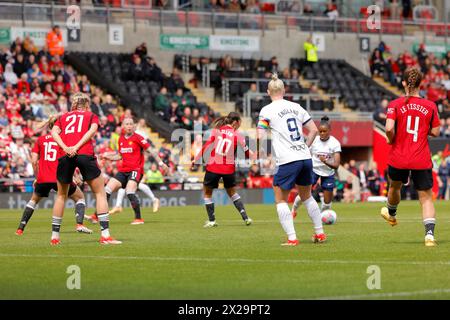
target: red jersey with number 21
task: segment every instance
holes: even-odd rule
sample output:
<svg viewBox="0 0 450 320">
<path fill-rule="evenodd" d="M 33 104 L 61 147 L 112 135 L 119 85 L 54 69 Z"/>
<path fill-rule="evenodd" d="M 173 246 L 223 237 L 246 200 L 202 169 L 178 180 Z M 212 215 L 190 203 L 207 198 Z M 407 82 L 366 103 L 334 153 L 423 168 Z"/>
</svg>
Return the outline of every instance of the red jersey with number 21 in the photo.
<svg viewBox="0 0 450 320">
<path fill-rule="evenodd" d="M 37 183 L 57 183 L 56 175 L 58 163 L 58 154 L 59 148 L 57 144 L 54 140 L 51 135 L 46 135 L 44 136 L 40 136 L 33 147 L 32 152 L 39 155 L 38 168 Z"/>
<path fill-rule="evenodd" d="M 148 149 L 150 146 L 149 142 L 143 137 L 140 135 L 135 133 L 128 138 L 124 135 L 120 135 L 118 143 L 119 143 L 119 152 L 122 157 L 121 165 L 117 168 L 119 172 L 125 172 L 138 171 L 143 173 L 144 161 L 144 151 Z"/>
<path fill-rule="evenodd" d="M 76 111 L 71 111 L 60 116 L 55 123 L 55 126 L 58 126 L 61 130 L 60 136 L 65 145 L 69 147 L 75 146 L 89 130 L 92 124 L 99 124 L 98 116 L 89 111 L 82 111 L 74 110 Z M 81 146 L 77 153 L 79 155 L 83 155 L 94 156 L 94 141 L 92 138 L 91 141 L 86 142 L 83 146 Z"/>
<path fill-rule="evenodd" d="M 196 160 L 205 153 L 206 149 L 212 144 L 212 148 L 206 168 L 207 171 L 219 174 L 233 174 L 235 171 L 235 161 L 237 146 L 240 145 L 244 151 L 247 159 L 249 155 L 249 150 L 243 137 L 230 125 L 225 125 L 217 129 L 213 129 L 210 137 L 203 147 L 201 152 L 196 156 Z"/>
<path fill-rule="evenodd" d="M 431 128 L 438 127 L 440 124 L 438 112 L 437 108 L 434 102 L 418 97 L 410 97 L 406 104 L 404 96 L 395 100 L 390 103 L 387 110 L 387 118 L 396 121 L 394 140 L 388 158 L 388 164 L 393 167 L 399 169 L 423 170 L 432 168 L 431 155 L 428 142 L 428 136 Z"/>
</svg>

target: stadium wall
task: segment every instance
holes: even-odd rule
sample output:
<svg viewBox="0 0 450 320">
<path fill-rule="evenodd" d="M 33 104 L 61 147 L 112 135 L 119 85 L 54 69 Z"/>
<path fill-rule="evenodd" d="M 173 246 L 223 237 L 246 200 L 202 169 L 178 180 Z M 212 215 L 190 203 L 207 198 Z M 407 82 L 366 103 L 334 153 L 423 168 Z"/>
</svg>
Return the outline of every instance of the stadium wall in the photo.
<svg viewBox="0 0 450 320">
<path fill-rule="evenodd" d="M 131 52 L 137 46 L 143 42 L 147 43 L 149 54 L 155 58 L 164 71 L 168 71 L 172 69 L 174 55 L 181 51 L 164 51 L 160 49 L 159 40 L 160 34 L 186 34 L 186 27 L 166 27 L 152 26 L 139 22 L 135 33 L 133 22 L 123 24 L 124 30 L 124 45 L 109 45 L 109 35 L 106 24 L 82 23 L 81 39 L 79 43 L 69 42 L 66 50 L 70 51 L 121 52 Z M 263 35 L 261 30 L 240 30 L 241 35 L 260 37 L 260 50 L 252 53 L 245 53 L 246 56 L 255 58 L 277 56 L 281 67 L 289 66 L 289 58 L 304 57 L 303 43 L 311 33 L 292 29 L 288 31 L 283 27 L 278 30 L 266 30 Z M 320 58 L 344 59 L 363 72 L 367 72 L 367 53 L 361 53 L 359 39 L 356 34 L 338 33 L 316 33 L 324 35 L 325 51 L 318 54 Z M 422 35 L 416 37 L 410 36 L 405 36 L 403 42 L 399 35 L 365 34 L 360 36 L 370 38 L 370 49 L 373 50 L 377 46 L 381 39 L 391 46 L 394 55 L 405 50 L 411 50 L 413 43 L 423 39 Z M 192 28 L 188 29 L 190 35 L 210 35 L 212 30 L 208 28 Z M 228 53 L 241 57 L 243 52 L 226 52 L 190 51 L 191 54 L 219 55 Z M 26 23 L 27 28 L 37 28 L 50 27 L 49 22 L 39 22 L 31 21 Z M 238 29 L 215 29 L 215 35 L 237 35 Z M 8 21 L 4 20 L 0 22 L 0 27 L 22 27 L 21 21 Z"/>
<path fill-rule="evenodd" d="M 161 206 L 176 206 L 199 205 L 203 205 L 203 194 L 202 190 L 190 190 L 188 191 L 154 191 L 155 196 L 159 198 L 161 202 Z M 274 203 L 274 198 L 272 189 L 242 189 L 238 191 L 245 204 L 270 204 Z M 0 209 L 23 209 L 31 197 L 32 193 L 27 192 L 23 193 L 0 193 Z M 214 192 L 213 196 L 213 200 L 216 205 L 232 205 L 231 201 L 223 189 L 219 189 Z M 46 209 L 53 208 L 54 200 L 54 194 L 48 198 L 42 200 L 38 207 Z M 91 192 L 85 192 L 86 204 L 88 208 L 95 208 L 95 198 Z M 141 203 L 143 207 L 151 207 L 151 201 L 144 195 L 139 193 Z M 66 204 L 66 208 L 74 208 L 74 202 L 70 199 Z M 124 207 L 129 207 L 128 199 L 124 199 Z M 113 195 L 109 205 L 112 205 L 115 200 L 115 195 Z"/>
</svg>

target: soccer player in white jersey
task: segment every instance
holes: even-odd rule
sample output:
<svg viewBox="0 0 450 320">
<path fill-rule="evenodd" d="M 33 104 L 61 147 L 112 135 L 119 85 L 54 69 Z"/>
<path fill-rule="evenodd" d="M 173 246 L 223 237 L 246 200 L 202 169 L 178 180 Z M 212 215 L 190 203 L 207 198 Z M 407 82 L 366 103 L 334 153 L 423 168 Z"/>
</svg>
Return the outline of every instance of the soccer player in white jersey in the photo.
<svg viewBox="0 0 450 320">
<path fill-rule="evenodd" d="M 319 126 L 319 135 L 315 138 L 313 143 L 310 148 L 313 161 L 313 186 L 317 183 L 320 177 L 321 187 L 323 191 L 324 197 L 321 207 L 322 211 L 329 209 L 331 209 L 335 182 L 335 170 L 337 170 L 340 164 L 340 160 L 341 146 L 339 141 L 334 137 L 330 135 L 331 128 L 328 116 L 323 116 Z M 292 210 L 293 217 L 295 218 L 297 214 L 297 210 L 301 203 L 300 196 L 296 196 Z"/>
<path fill-rule="evenodd" d="M 283 82 L 274 74 L 268 86 L 268 93 L 273 101 L 260 111 L 258 126 L 258 142 L 264 137 L 266 130 L 270 130 L 272 134 L 272 147 L 277 166 L 274 177 L 273 186 L 279 220 L 288 238 L 287 242 L 281 245 L 294 246 L 299 244 L 294 226 L 292 214 L 287 202 L 290 190 L 296 187 L 301 198 L 314 225 L 315 232 L 312 238 L 314 242 L 323 242 L 327 239 L 323 231 L 320 209 L 317 203 L 311 195 L 312 175 L 312 160 L 309 148 L 316 136 L 318 131 L 309 114 L 298 104 L 283 99 L 285 91 Z M 308 135 L 303 136 L 303 126 L 308 130 Z"/>
</svg>

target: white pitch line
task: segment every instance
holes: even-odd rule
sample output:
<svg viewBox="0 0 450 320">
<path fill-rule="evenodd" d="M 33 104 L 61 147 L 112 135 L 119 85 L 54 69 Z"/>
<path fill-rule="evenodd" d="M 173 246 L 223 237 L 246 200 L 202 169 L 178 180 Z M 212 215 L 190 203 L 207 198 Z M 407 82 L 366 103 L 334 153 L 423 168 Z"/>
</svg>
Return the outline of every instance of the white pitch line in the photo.
<svg viewBox="0 0 450 320">
<path fill-rule="evenodd" d="M 376 298 L 384 298 L 403 297 L 407 297 L 421 295 L 439 294 L 446 293 L 450 293 L 450 289 L 430 289 L 426 290 L 419 291 L 401 292 L 377 293 L 371 294 L 351 295 L 341 296 L 321 297 L 317 298 L 313 298 L 313 300 L 353 300 L 357 299 Z M 306 299 L 309 300 L 311 299 Z"/>
<path fill-rule="evenodd" d="M 344 265 L 347 264 L 351 265 L 354 264 L 371 265 L 375 264 L 408 265 L 446 266 L 450 265 L 450 261 L 437 261 L 433 262 L 419 261 L 397 261 L 389 260 L 369 261 L 347 260 L 323 260 L 301 259 L 276 259 L 278 260 L 268 259 L 229 258 L 210 258 L 188 257 L 174 257 L 142 256 L 107 256 L 71 255 L 45 255 L 23 254 L 0 254 L 0 257 L 40 258 L 62 258 L 85 259 L 123 260 L 137 260 L 160 261 L 176 261 L 191 262 L 236 263 L 257 263 L 278 264 L 282 263 L 293 264 L 340 264 Z"/>
</svg>

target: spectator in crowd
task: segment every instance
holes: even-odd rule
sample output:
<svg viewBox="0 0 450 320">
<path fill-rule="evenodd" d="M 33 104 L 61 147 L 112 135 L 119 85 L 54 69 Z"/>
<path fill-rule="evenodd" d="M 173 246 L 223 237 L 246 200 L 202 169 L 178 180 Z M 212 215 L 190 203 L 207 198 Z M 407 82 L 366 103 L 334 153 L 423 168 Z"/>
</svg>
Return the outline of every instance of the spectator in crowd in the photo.
<svg viewBox="0 0 450 320">
<path fill-rule="evenodd" d="M 108 114 L 105 109 L 104 111 L 102 104 L 101 103 L 100 97 L 95 95 L 95 96 L 92 97 L 91 102 L 91 111 L 99 117 L 101 118 L 103 117 L 107 118 Z"/>
<path fill-rule="evenodd" d="M 44 119 L 48 119 L 51 115 L 53 115 L 57 114 L 57 111 L 54 105 L 54 104 L 51 103 L 50 97 L 44 95 L 44 102 L 42 107 L 44 118 Z"/>
<path fill-rule="evenodd" d="M 381 102 L 379 106 L 375 109 L 373 116 L 374 120 L 380 123 L 384 126 L 386 122 L 387 114 L 386 116 L 387 110 L 387 108 L 389 104 L 389 100 L 385 98 L 381 101 Z"/>
<path fill-rule="evenodd" d="M 450 177 L 450 168 L 448 165 L 448 160 L 443 160 L 440 165 L 438 170 L 439 184 L 439 190 L 438 199 L 443 199 L 444 201 L 447 192 L 448 184 Z"/>
<path fill-rule="evenodd" d="M 185 107 L 183 111 L 183 114 L 181 118 L 181 123 L 183 128 L 187 130 L 193 130 L 193 121 L 192 117 L 191 108 L 189 107 Z"/>
<path fill-rule="evenodd" d="M 360 180 L 360 185 L 362 189 L 366 189 L 368 186 L 368 179 L 367 172 L 366 172 L 364 163 L 361 163 L 359 166 L 358 174 L 357 175 Z"/>
<path fill-rule="evenodd" d="M 306 41 L 305 41 L 303 46 L 307 63 L 310 65 L 314 64 L 314 63 L 318 62 L 318 56 L 317 51 L 318 53 L 318 47 L 314 44 L 312 40 L 312 36 L 309 36 Z"/>
<path fill-rule="evenodd" d="M 235 12 L 237 13 L 241 11 L 241 5 L 239 1 L 240 0 L 229 0 L 228 6 L 227 10 L 231 12 Z"/>
<path fill-rule="evenodd" d="M 55 106 L 56 109 L 58 113 L 62 114 L 68 112 L 70 108 L 69 107 L 67 99 L 64 95 L 60 95 L 58 99 L 57 103 Z"/>
<path fill-rule="evenodd" d="M 167 88 L 163 86 L 160 90 L 159 94 L 157 95 L 155 99 L 154 106 L 156 113 L 160 115 L 160 116 L 165 114 L 165 113 L 167 109 L 168 111 L 170 102 L 169 101 L 168 92 Z M 178 102 L 177 105 L 178 107 Z"/>
<path fill-rule="evenodd" d="M 248 13 L 255 14 L 260 14 L 261 12 L 260 8 L 257 2 L 257 0 L 247 0 L 246 5 L 245 11 Z"/>
<path fill-rule="evenodd" d="M 6 82 L 13 85 L 16 85 L 18 82 L 19 81 L 17 76 L 15 72 L 14 74 L 13 66 L 9 63 L 7 63 L 5 67 L 5 70 L 3 74 L 3 77 Z"/>
<path fill-rule="evenodd" d="M 166 82 L 166 86 L 169 92 L 174 92 L 178 89 L 180 88 L 184 90 L 185 88 L 183 78 L 182 80 L 180 72 L 177 68 L 173 68 L 173 70 L 169 78 L 167 78 Z"/>
<path fill-rule="evenodd" d="M 45 116 L 43 112 L 43 108 L 44 96 L 41 92 L 41 90 L 40 86 L 36 86 L 30 96 L 31 107 L 33 112 L 34 116 L 39 119 L 43 119 Z"/>
<path fill-rule="evenodd" d="M 178 106 L 178 104 L 176 100 L 172 100 L 170 103 L 170 106 L 166 111 L 164 118 L 167 121 L 173 126 L 177 126 L 177 123 L 179 123 L 179 120 L 181 116 L 180 114 L 180 110 Z"/>
<path fill-rule="evenodd" d="M 220 5 L 219 5 L 217 0 L 209 0 L 208 4 L 206 4 L 205 9 L 207 9 L 209 11 L 219 11 L 221 9 Z"/>
<path fill-rule="evenodd" d="M 140 56 L 136 54 L 134 54 L 132 63 L 130 66 L 128 73 L 128 79 L 135 81 L 143 80 L 145 75 L 145 72 L 144 65 Z"/>
<path fill-rule="evenodd" d="M 195 156 L 201 152 L 202 151 L 203 143 L 203 138 L 201 134 L 197 134 L 196 136 L 195 134 L 194 140 L 191 147 L 191 162 L 194 160 Z M 195 165 L 191 166 L 191 171 L 195 172 L 199 170 L 200 165 L 198 164 L 193 164 Z"/>
<path fill-rule="evenodd" d="M 324 15 L 328 17 L 328 18 L 332 20 L 336 20 L 339 16 L 339 13 L 337 9 L 336 5 L 330 2 L 331 3 L 328 3 L 325 12 L 324 10 Z"/>
<path fill-rule="evenodd" d="M 356 176 L 358 176 L 358 169 L 356 167 L 356 161 L 353 159 L 352 158 L 349 162 L 348 166 L 348 170 L 353 174 Z"/>
<path fill-rule="evenodd" d="M 151 165 L 151 169 L 146 172 L 146 178 L 147 176 L 146 183 L 147 183 L 151 185 L 154 184 L 160 184 L 164 183 L 164 178 L 160 170 L 158 170 L 158 167 L 156 163 L 152 163 Z"/>
<path fill-rule="evenodd" d="M 106 94 L 103 99 L 102 102 L 102 109 L 106 115 L 113 113 L 111 112 L 117 108 L 117 106 L 113 101 L 113 99 L 111 95 L 110 94 Z"/>
<path fill-rule="evenodd" d="M 51 56 L 53 56 L 57 55 L 62 56 L 64 55 L 64 45 L 63 40 L 62 33 L 59 26 L 55 25 L 52 29 L 47 35 L 47 38 L 46 38 L 48 50 Z"/>
<path fill-rule="evenodd" d="M 353 190 L 353 179 L 351 175 L 347 176 L 346 182 L 344 185 L 343 202 L 346 203 L 351 203 L 355 202 L 355 193 Z"/>
<path fill-rule="evenodd" d="M 307 3 L 304 4 L 303 14 L 307 16 L 311 16 L 314 15 L 314 12 L 312 7 L 311 4 Z"/>
<path fill-rule="evenodd" d="M 381 181 L 381 177 L 380 173 L 377 168 L 377 163 L 373 162 L 369 171 L 367 175 L 368 187 L 372 195 L 378 196 L 380 193 Z"/>
<path fill-rule="evenodd" d="M 147 56 L 148 52 L 146 43 L 144 42 L 143 41 L 135 50 L 135 54 L 139 56 L 142 60 L 143 59 Z"/>
</svg>

